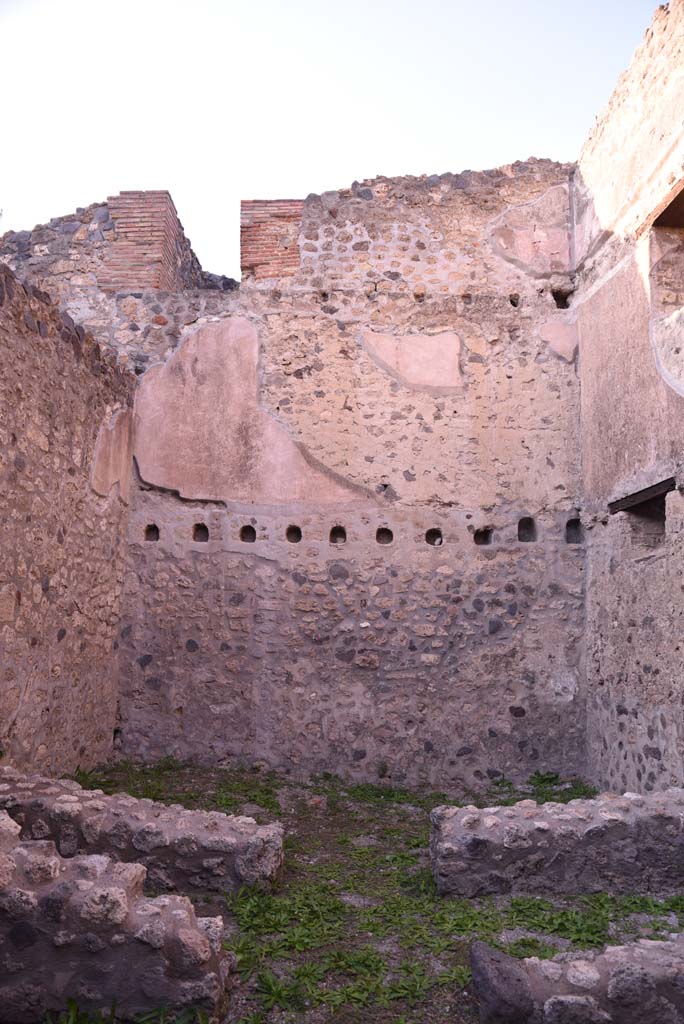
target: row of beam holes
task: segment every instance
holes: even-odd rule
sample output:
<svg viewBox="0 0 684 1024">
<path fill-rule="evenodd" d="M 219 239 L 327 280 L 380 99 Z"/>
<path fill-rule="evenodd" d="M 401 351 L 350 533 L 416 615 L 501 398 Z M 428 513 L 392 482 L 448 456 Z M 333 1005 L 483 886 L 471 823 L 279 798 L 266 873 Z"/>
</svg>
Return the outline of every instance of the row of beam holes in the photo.
<svg viewBox="0 0 684 1024">
<path fill-rule="evenodd" d="M 518 522 L 517 534 L 519 542 L 526 543 L 534 542 L 538 539 L 536 521 L 531 517 L 522 517 Z M 565 539 L 567 544 L 582 544 L 583 532 L 580 520 L 572 517 L 565 524 Z M 474 543 L 480 547 L 492 544 L 494 532 L 492 527 L 483 527 L 475 530 L 473 536 Z M 209 530 L 205 523 L 196 523 L 193 528 L 193 542 L 204 543 L 209 541 Z M 345 527 L 337 525 L 330 530 L 329 539 L 330 544 L 345 544 L 347 539 Z M 440 547 L 443 543 L 443 534 L 439 528 L 430 528 L 425 535 L 425 540 L 428 545 Z M 376 542 L 381 545 L 390 545 L 394 538 L 392 530 L 386 527 L 379 527 L 376 532 Z M 240 530 L 240 540 L 245 543 L 254 543 L 257 537 L 255 528 L 251 525 L 243 525 Z M 302 529 L 296 525 L 289 525 L 286 531 L 286 540 L 291 543 L 299 543 L 302 539 Z M 159 527 L 155 524 L 147 524 L 144 533 L 145 540 L 154 542 L 160 539 Z"/>
<path fill-rule="evenodd" d="M 538 540 L 537 524 L 533 518 L 525 516 L 518 521 L 517 534 L 518 541 L 522 543 L 532 543 Z M 579 518 L 570 518 L 565 525 L 565 540 L 567 544 L 581 544 L 583 540 L 583 529 Z M 473 538 L 476 545 L 491 545 L 494 533 L 492 527 L 484 527 L 474 530 Z"/>
</svg>

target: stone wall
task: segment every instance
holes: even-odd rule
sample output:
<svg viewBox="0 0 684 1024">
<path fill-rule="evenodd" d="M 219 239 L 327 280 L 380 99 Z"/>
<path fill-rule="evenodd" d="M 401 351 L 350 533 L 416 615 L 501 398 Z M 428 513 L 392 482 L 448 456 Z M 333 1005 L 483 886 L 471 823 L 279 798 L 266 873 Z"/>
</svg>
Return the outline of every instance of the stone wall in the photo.
<svg viewBox="0 0 684 1024">
<path fill-rule="evenodd" d="M 684 578 L 684 499 L 677 489 L 666 496 L 662 524 L 623 510 L 599 522 L 591 532 L 591 560 L 588 584 L 587 622 L 588 638 L 587 660 L 590 676 L 589 748 L 596 778 L 616 791 L 661 789 L 684 780 L 684 721 L 682 690 L 681 652 L 684 609 L 682 598 Z"/>
<path fill-rule="evenodd" d="M 86 324 L 141 376 L 134 423 L 113 419 L 101 442 L 103 461 L 93 485 L 125 475 L 121 453 L 130 436 L 135 463 L 121 648 L 120 742 L 129 754 L 251 758 L 297 771 L 328 768 L 359 777 L 473 783 L 505 774 L 521 779 L 535 768 L 581 773 L 618 788 L 662 788 L 683 778 L 684 748 L 679 656 L 684 368 L 684 142 L 681 129 L 684 0 L 663 7 L 574 166 L 536 159 L 488 171 L 370 180 L 302 200 L 248 201 L 242 208 L 242 286 L 201 272 L 167 193 L 129 193 L 0 242 L 1 257 L 34 284 L 49 282 L 63 308 Z M 640 503 L 634 494 L 667 480 L 669 492 Z"/>
<path fill-rule="evenodd" d="M 682 591 L 681 498 L 675 493 L 609 518 L 608 505 L 673 477 L 681 486 L 684 445 L 684 352 L 682 228 L 677 196 L 684 186 L 684 138 L 681 127 L 684 80 L 680 73 L 684 40 L 684 2 L 675 0 L 655 13 L 653 24 L 582 151 L 575 180 L 577 289 L 572 304 L 578 323 L 580 346 L 582 464 L 585 520 L 588 530 L 587 675 L 590 770 L 600 784 L 620 789 L 664 788 L 684 778 L 684 702 L 682 698 L 681 653 Z"/>
<path fill-rule="evenodd" d="M 525 779 L 535 768 L 582 770 L 584 729 L 582 680 L 583 548 L 578 522 L 577 405 L 574 326 L 565 307 L 569 275 L 569 168 L 540 160 L 483 174 L 379 181 L 304 202 L 298 270 L 285 279 L 251 278 L 219 307 L 180 329 L 179 344 L 166 361 L 145 373 L 137 398 L 135 456 L 140 478 L 131 523 L 122 654 L 121 730 L 124 751 L 152 757 L 168 752 L 210 760 L 236 755 L 298 772 L 326 769 L 357 778 L 476 783 L 503 774 Z"/>
<path fill-rule="evenodd" d="M 30 286 L 24 288 L 6 267 L 0 265 L 0 515 L 3 528 L 3 555 L 0 570 L 0 746 L 12 762 L 58 772 L 97 763 L 111 753 L 116 710 L 118 675 L 117 645 L 130 467 L 130 408 L 133 378 L 116 364 L 114 357 L 54 306 L 47 295 Z"/>
<path fill-rule="evenodd" d="M 518 542 L 516 514 L 467 509 L 414 512 L 378 506 L 342 514 L 334 504 L 328 512 L 197 504 L 145 489 L 138 493 L 130 525 L 125 617 L 121 640 L 122 687 L 120 723 L 124 753 L 151 759 L 170 753 L 210 763 L 232 757 L 303 773 L 327 769 L 350 778 L 477 785 L 502 775 L 525 780 L 535 769 L 583 771 L 584 718 L 581 687 L 582 547 L 565 543 L 566 513 L 554 510 L 537 517 L 538 542 Z M 480 546 L 473 541 L 474 524 L 493 527 L 492 544 Z M 392 544 L 377 543 L 377 529 L 392 530 Z M 346 543 L 331 543 L 331 530 L 344 528 Z M 441 530 L 442 545 L 427 543 L 427 531 Z"/>
</svg>

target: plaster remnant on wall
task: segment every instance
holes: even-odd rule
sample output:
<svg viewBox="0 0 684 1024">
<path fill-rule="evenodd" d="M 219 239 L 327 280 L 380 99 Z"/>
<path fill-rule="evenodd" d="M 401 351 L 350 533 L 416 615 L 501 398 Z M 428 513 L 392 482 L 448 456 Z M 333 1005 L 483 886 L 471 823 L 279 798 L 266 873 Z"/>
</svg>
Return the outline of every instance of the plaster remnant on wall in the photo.
<svg viewBox="0 0 684 1024">
<path fill-rule="evenodd" d="M 245 318 L 236 317 L 204 325 L 187 337 L 165 364 L 152 367 L 143 379 L 136 398 L 134 452 L 143 481 L 178 492 L 182 498 L 276 504 L 285 502 L 354 503 L 359 492 L 337 481 L 332 474 L 312 466 L 285 428 L 258 404 L 258 338 L 256 328 Z"/>
<path fill-rule="evenodd" d="M 97 494 L 107 498 L 114 486 L 118 483 L 120 498 L 125 504 L 129 503 L 130 496 L 132 453 L 132 413 L 129 408 L 117 410 L 106 417 L 100 427 L 97 438 L 91 468 L 90 485 Z"/>
<path fill-rule="evenodd" d="M 669 315 L 651 321 L 652 339 L 656 356 L 656 361 L 661 374 L 668 385 L 680 395 L 684 395 L 684 308 L 678 308 Z"/>
<path fill-rule="evenodd" d="M 462 375 L 460 366 L 461 340 L 455 332 L 445 331 L 435 334 L 403 334 L 379 333 L 372 330 L 364 330 L 361 335 L 362 345 L 377 365 L 407 387 L 434 393 L 448 393 L 462 386 Z"/>
<path fill-rule="evenodd" d="M 567 362 L 573 362 L 576 356 L 578 347 L 578 333 L 576 323 L 570 323 L 555 319 L 544 322 L 540 328 L 540 336 L 547 344 L 550 350 L 556 355 Z"/>
<path fill-rule="evenodd" d="M 568 274 L 571 269 L 570 238 L 570 218 L 568 186 L 561 185 L 551 188 L 535 200 L 509 208 L 501 216 L 490 234 L 490 244 L 496 253 L 532 276 L 541 278 L 556 274 Z"/>
<path fill-rule="evenodd" d="M 14 586 L 6 586 L 0 585 L 0 622 L 12 622 L 14 618 L 16 603 L 16 594 Z"/>
</svg>

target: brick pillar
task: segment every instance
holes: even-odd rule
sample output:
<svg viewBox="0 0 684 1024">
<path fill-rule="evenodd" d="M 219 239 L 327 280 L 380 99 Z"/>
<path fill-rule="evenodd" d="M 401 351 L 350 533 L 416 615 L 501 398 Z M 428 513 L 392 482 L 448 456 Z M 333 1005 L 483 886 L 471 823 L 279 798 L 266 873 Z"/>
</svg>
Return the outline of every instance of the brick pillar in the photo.
<svg viewBox="0 0 684 1024">
<path fill-rule="evenodd" d="M 98 284 L 104 291 L 123 291 L 149 288 L 156 289 L 177 290 L 182 287 L 179 269 L 178 243 L 183 237 L 183 231 L 170 195 L 167 191 L 128 191 L 107 199 L 111 219 L 114 223 L 116 235 L 98 277 Z"/>
</svg>

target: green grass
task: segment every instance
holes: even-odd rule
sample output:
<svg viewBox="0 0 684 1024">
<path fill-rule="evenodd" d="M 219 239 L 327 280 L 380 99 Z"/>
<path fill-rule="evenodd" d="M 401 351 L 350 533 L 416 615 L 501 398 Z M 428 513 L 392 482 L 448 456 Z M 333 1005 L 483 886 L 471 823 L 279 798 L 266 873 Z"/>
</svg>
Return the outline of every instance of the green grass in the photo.
<svg viewBox="0 0 684 1024">
<path fill-rule="evenodd" d="M 478 1019 L 469 991 L 469 946 L 479 938 L 517 957 L 551 957 L 560 949 L 594 949 L 635 936 L 657 937 L 670 927 L 668 915 L 676 915 L 684 929 L 684 894 L 664 900 L 634 895 L 618 897 L 601 894 L 560 899 L 514 898 L 463 899 L 438 897 L 427 859 L 430 809 L 440 803 L 510 804 L 521 798 L 560 802 L 592 796 L 594 791 L 580 780 L 563 780 L 554 773 L 537 773 L 518 789 L 504 777 L 484 793 L 451 795 L 406 789 L 381 782 L 349 784 L 329 773 L 303 785 L 275 773 L 235 768 L 198 769 L 167 759 L 154 765 L 123 764 L 77 776 L 81 784 L 199 807 L 239 812 L 249 802 L 285 823 L 286 871 L 278 887 L 272 892 L 243 889 L 210 912 L 222 912 L 235 930 L 226 944 L 235 955 L 241 980 L 240 997 L 225 1024 L 295 1024 L 312 1014 L 317 1024 L 440 1024 L 444 1020 L 470 1024 Z M 52 1024 L 110 1024 L 104 1020 L 72 1018 Z"/>
<path fill-rule="evenodd" d="M 272 815 L 279 815 L 278 785 L 275 773 L 249 768 L 240 770 L 218 769 L 213 772 L 216 782 L 209 790 L 187 785 L 185 778 L 197 771 L 192 767 L 169 756 L 152 764 L 140 764 L 128 761 L 118 762 L 115 769 L 79 770 L 74 775 L 75 780 L 86 789 L 100 789 L 109 794 L 123 790 L 138 798 L 146 798 L 162 802 L 179 802 L 187 806 L 221 810 L 226 813 L 238 812 L 243 804 L 258 804 L 264 811 Z"/>
<path fill-rule="evenodd" d="M 473 802 L 480 806 L 494 805 L 509 806 L 523 799 L 534 799 L 540 804 L 548 802 L 566 803 L 576 799 L 589 799 L 597 796 L 598 790 L 580 779 L 562 780 L 557 773 L 545 772 L 536 772 L 529 778 L 526 787 L 517 787 L 509 780 L 503 777 L 495 782 L 485 794 L 484 797 L 476 795 Z"/>
<path fill-rule="evenodd" d="M 82 1010 L 74 999 L 69 999 L 65 1010 L 56 1015 L 49 1013 L 44 1018 L 46 1024 L 115 1024 L 119 1019 L 114 1005 L 107 1013 Z M 202 1009 L 186 1008 L 179 1011 L 171 1011 L 161 1008 L 147 1014 L 141 1015 L 135 1018 L 134 1024 L 208 1024 L 210 1018 Z"/>
</svg>

